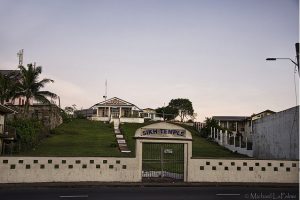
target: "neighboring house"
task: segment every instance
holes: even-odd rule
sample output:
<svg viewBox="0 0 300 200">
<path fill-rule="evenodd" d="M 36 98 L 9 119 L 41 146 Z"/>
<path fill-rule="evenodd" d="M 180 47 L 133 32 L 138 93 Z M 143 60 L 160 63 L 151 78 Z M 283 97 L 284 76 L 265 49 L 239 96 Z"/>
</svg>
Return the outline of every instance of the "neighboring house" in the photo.
<svg viewBox="0 0 300 200">
<path fill-rule="evenodd" d="M 4 129 L 5 123 L 5 117 L 7 114 L 16 113 L 16 111 L 1 104 L 0 105 L 0 134 L 4 134 L 5 127 Z"/>
<path fill-rule="evenodd" d="M 212 119 L 216 120 L 221 127 L 226 129 L 233 133 L 235 135 L 238 133 L 244 135 L 245 131 L 245 129 L 246 121 L 248 117 L 246 116 L 213 116 Z"/>
<path fill-rule="evenodd" d="M 194 124 L 193 124 L 196 129 L 200 132 L 202 128 L 204 128 L 206 124 L 207 123 L 199 122 L 194 122 Z"/>
<path fill-rule="evenodd" d="M 270 110 L 266 110 L 257 114 L 253 114 L 251 117 L 252 122 L 253 121 L 264 117 L 270 115 L 277 113 L 275 112 Z"/>
<path fill-rule="evenodd" d="M 4 75 L 5 76 L 10 76 L 10 78 L 17 82 L 20 81 L 21 77 L 20 72 L 20 70 L 0 70 L 0 74 Z M 15 99 L 9 99 L 9 100 L 4 102 L 5 105 L 24 105 L 26 100 L 26 98 L 24 97 L 19 97 Z M 29 105 L 33 105 L 33 99 L 30 99 L 29 101 Z"/>
<path fill-rule="evenodd" d="M 256 114 L 254 114 L 249 117 L 247 116 L 213 116 L 212 118 L 216 120 L 221 127 L 226 129 L 230 131 L 235 135 L 238 133 L 242 135 L 243 137 L 244 142 L 247 136 L 247 141 L 251 142 L 252 141 L 253 127 L 253 123 L 257 120 L 276 113 L 276 112 L 270 110 L 266 110 Z"/>
<path fill-rule="evenodd" d="M 5 121 L 6 121 L 5 119 L 7 114 L 10 114 L 15 113 L 17 112 L 1 104 L 0 105 L 0 156 L 2 152 L 3 142 L 4 137 L 5 139 Z"/>
<path fill-rule="evenodd" d="M 163 118 L 158 115 L 160 114 L 156 113 L 156 110 L 154 109 L 148 108 L 146 108 L 141 111 L 144 111 L 140 113 L 140 117 L 141 117 L 145 119 L 149 119 L 155 121 L 163 121 Z"/>
<path fill-rule="evenodd" d="M 92 106 L 89 110 L 92 110 L 92 115 L 93 116 L 87 117 L 92 120 L 103 121 L 107 121 L 111 122 L 114 119 L 120 119 L 120 122 L 122 122 L 143 123 L 145 119 L 140 117 L 140 113 L 143 111 L 135 105 L 131 103 L 116 97 L 114 97 L 104 101 L 103 101 Z M 91 111 L 88 112 L 91 113 Z"/>
<path fill-rule="evenodd" d="M 183 122 L 188 122 L 193 123 L 196 117 L 197 117 L 197 113 L 192 114 L 194 115 L 186 115 L 184 119 L 183 118 Z M 180 122 L 181 120 L 181 118 L 178 114 L 174 119 L 174 121 L 176 121 Z M 179 110 L 179 114 L 181 111 L 182 110 Z"/>
<path fill-rule="evenodd" d="M 259 119 L 263 118 L 267 116 L 275 114 L 276 112 L 270 110 L 266 110 L 261 112 L 260 113 L 251 115 L 251 117 L 247 118 L 246 121 L 245 128 L 245 132 L 243 136 L 247 137 L 248 138 L 250 139 L 248 141 L 252 142 L 253 126 L 254 122 Z"/>
</svg>

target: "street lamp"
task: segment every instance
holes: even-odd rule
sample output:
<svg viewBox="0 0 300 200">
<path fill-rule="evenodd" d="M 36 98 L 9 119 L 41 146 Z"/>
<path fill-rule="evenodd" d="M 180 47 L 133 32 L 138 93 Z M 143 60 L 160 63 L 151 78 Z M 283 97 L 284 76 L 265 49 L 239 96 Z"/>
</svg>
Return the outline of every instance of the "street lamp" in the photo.
<svg viewBox="0 0 300 200">
<path fill-rule="evenodd" d="M 297 66 L 299 75 L 300 75 L 299 70 L 299 64 L 295 62 L 295 61 L 290 58 L 276 58 L 270 57 L 272 58 L 266 58 L 267 61 L 272 61 L 281 60 L 285 59 L 283 60 L 289 60 L 294 64 Z"/>
<path fill-rule="evenodd" d="M 294 64 L 297 66 L 298 72 L 300 76 L 299 67 L 299 43 L 295 43 L 296 55 L 297 61 L 295 61 L 290 58 L 273 58 L 275 57 L 266 58 L 267 61 L 275 61 L 281 59 L 289 60 Z"/>
</svg>

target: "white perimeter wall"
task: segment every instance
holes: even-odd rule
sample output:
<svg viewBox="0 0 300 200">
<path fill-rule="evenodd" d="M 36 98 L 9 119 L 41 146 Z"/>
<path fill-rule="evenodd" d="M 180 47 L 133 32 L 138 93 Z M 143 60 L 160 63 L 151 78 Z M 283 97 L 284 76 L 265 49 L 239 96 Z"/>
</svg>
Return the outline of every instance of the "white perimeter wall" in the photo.
<svg viewBox="0 0 300 200">
<path fill-rule="evenodd" d="M 251 182 L 274 183 L 298 183 L 298 179 L 299 175 L 298 168 L 299 166 L 298 161 L 291 161 L 269 160 L 242 160 L 208 159 L 190 159 L 188 166 L 188 182 Z"/>
<path fill-rule="evenodd" d="M 121 123 L 144 123 L 144 118 L 127 118 L 121 117 L 120 120 Z"/>
<path fill-rule="evenodd" d="M 135 158 L 123 158 L 101 157 L 58 157 L 0 157 L 0 183 L 21 183 L 28 182 L 26 183 L 35 182 L 72 182 L 87 181 L 110 182 L 137 182 L 141 181 L 141 169 L 139 169 Z"/>
<path fill-rule="evenodd" d="M 137 158 L 87 157 L 84 158 L 78 157 L 0 157 L 0 183 L 25 183 L 36 182 L 78 182 L 83 181 L 94 182 L 141 182 L 142 163 Z M 298 183 L 298 179 L 299 175 L 298 170 L 299 166 L 298 161 L 262 160 L 241 160 L 237 159 L 233 160 L 227 159 L 195 159 L 193 158 L 188 160 L 185 166 L 186 171 L 184 172 L 186 182 L 223 182 L 227 183 L 230 182 L 275 183 Z"/>
<path fill-rule="evenodd" d="M 265 117 L 255 121 L 253 125 L 253 157 L 260 159 L 284 159 L 288 160 L 299 159 L 299 106 L 297 106 Z"/>
</svg>

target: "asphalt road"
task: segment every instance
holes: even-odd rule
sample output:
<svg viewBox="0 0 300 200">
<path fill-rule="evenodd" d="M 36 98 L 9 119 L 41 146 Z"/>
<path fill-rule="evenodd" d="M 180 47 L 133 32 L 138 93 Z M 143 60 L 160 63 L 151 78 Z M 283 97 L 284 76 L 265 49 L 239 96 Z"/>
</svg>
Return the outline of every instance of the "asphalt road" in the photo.
<svg viewBox="0 0 300 200">
<path fill-rule="evenodd" d="M 299 199 L 299 189 L 296 187 L 283 188 L 275 187 L 277 188 L 267 187 L 254 187 L 220 186 L 216 187 L 211 186 L 191 187 L 115 187 L 96 186 L 92 187 L 34 187 L 0 188 L 0 199 L 3 200 L 76 200 L 148 200 L 152 199 L 159 200 L 210 200 L 214 199 L 219 200 L 223 199 L 234 200 L 238 199 L 249 200 L 262 200 Z"/>
</svg>

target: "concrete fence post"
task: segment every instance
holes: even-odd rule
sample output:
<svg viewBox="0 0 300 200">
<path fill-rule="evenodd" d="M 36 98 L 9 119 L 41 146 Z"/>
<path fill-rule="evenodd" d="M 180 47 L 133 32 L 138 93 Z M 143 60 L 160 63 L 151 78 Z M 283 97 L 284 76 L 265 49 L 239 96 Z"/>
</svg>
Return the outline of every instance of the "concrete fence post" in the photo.
<svg viewBox="0 0 300 200">
<path fill-rule="evenodd" d="M 245 140 L 246 142 L 246 151 L 247 149 L 247 136 Z"/>
<path fill-rule="evenodd" d="M 212 139 L 213 127 L 211 127 L 211 128 L 211 132 L 210 136 Z"/>
</svg>

